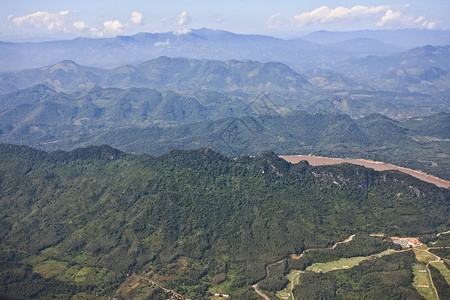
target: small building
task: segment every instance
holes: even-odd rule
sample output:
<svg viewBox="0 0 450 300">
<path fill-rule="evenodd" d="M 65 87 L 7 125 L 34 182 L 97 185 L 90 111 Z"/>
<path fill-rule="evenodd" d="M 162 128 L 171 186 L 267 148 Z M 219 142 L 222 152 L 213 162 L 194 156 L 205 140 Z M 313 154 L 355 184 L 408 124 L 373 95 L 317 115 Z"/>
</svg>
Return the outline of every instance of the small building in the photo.
<svg viewBox="0 0 450 300">
<path fill-rule="evenodd" d="M 409 239 L 408 240 L 408 245 L 412 246 L 413 247 L 420 245 L 421 245 L 421 242 L 416 238 L 411 238 Z"/>
<path fill-rule="evenodd" d="M 422 244 L 417 238 L 407 238 L 393 237 L 391 238 L 393 242 L 393 243 L 401 245 L 404 248 L 409 247 L 413 247 L 418 246 Z"/>
</svg>

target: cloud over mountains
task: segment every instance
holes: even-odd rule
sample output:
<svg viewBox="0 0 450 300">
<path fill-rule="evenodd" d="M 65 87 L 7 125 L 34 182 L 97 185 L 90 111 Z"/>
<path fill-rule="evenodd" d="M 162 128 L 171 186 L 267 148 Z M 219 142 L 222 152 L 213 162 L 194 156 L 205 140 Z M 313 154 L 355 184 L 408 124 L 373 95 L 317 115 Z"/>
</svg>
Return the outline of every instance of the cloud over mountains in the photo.
<svg viewBox="0 0 450 300">
<path fill-rule="evenodd" d="M 325 6 L 320 7 L 308 12 L 304 12 L 291 18 L 291 24 L 296 27 L 304 27 L 321 24 L 334 24 L 359 22 L 365 24 L 369 27 L 376 26 L 382 28 L 413 27 L 432 29 L 436 26 L 436 22 L 426 20 L 425 16 L 416 16 L 409 14 L 407 10 L 411 5 L 405 4 L 403 5 L 392 5 L 366 6 L 358 5 L 350 8 L 339 6 L 341 7 L 332 8 Z"/>
<path fill-rule="evenodd" d="M 184 34 L 190 32 L 192 28 L 209 27 L 214 28 L 220 24 L 220 29 L 227 30 L 239 23 L 243 24 L 243 28 L 257 32 L 261 30 L 293 32 L 323 30 L 346 31 L 350 28 L 359 29 L 396 29 L 409 28 L 432 29 L 446 28 L 445 22 L 437 16 L 418 9 L 418 5 L 410 4 L 395 5 L 387 4 L 368 6 L 362 5 L 333 7 L 324 5 L 308 11 L 300 8 L 286 10 L 281 6 L 273 10 L 269 10 L 259 17 L 255 17 L 250 26 L 249 20 L 241 20 L 229 14 L 227 15 L 220 11 L 211 11 L 209 18 L 195 12 L 194 8 L 187 10 L 176 10 L 171 13 L 167 11 L 163 15 L 159 15 L 155 12 L 142 8 L 112 16 L 100 15 L 88 16 L 80 10 L 73 9 L 69 10 L 64 7 L 61 11 L 41 10 L 28 14 L 19 16 L 11 14 L 5 18 L 6 24 L 0 24 L 0 35 L 54 35 L 60 33 L 81 36 L 107 37 L 121 35 L 128 35 L 143 31 L 158 32 L 172 31 L 178 34 Z M 208 26 L 207 22 L 215 22 Z M 235 20 L 232 25 L 229 20 Z"/>
<path fill-rule="evenodd" d="M 58 13 L 54 13 L 42 11 L 38 11 L 27 15 L 16 17 L 9 15 L 8 19 L 11 23 L 11 25 L 23 31 L 31 31 L 38 32 L 41 34 L 45 34 L 58 32 L 71 33 L 79 33 L 84 31 L 89 32 L 93 36 L 103 37 L 104 36 L 113 36 L 124 33 L 126 29 L 134 25 L 142 25 L 144 22 L 144 17 L 142 13 L 135 11 L 130 14 L 129 22 L 125 23 L 118 20 L 108 20 L 103 22 L 99 25 L 89 25 L 84 21 L 80 20 L 76 20 L 77 14 L 75 11 L 66 10 Z M 185 23 L 189 21 L 189 16 L 186 14 L 184 22 Z"/>
</svg>

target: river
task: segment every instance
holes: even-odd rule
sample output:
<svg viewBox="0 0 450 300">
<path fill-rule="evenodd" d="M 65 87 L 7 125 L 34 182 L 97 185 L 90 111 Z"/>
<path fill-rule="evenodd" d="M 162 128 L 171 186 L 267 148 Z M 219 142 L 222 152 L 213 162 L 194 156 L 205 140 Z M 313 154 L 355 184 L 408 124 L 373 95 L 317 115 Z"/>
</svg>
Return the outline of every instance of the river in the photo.
<svg viewBox="0 0 450 300">
<path fill-rule="evenodd" d="M 287 156 L 278 156 L 289 162 L 295 164 L 305 160 L 311 165 L 315 166 L 322 165 L 331 165 L 343 163 L 349 163 L 362 166 L 373 169 L 377 171 L 393 170 L 397 170 L 415 177 L 419 179 L 427 182 L 432 183 L 439 187 L 450 188 L 450 182 L 431 175 L 429 175 L 421 171 L 415 170 L 410 169 L 381 162 L 368 160 L 364 159 L 351 159 L 333 158 L 317 156 L 307 155 L 289 155 Z"/>
</svg>

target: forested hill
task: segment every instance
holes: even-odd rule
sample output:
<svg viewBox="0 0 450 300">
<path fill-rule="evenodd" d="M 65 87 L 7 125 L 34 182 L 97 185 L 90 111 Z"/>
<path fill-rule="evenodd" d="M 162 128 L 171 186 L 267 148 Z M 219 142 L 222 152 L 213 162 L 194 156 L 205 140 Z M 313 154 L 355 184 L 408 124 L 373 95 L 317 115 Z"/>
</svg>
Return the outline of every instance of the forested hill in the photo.
<svg viewBox="0 0 450 300">
<path fill-rule="evenodd" d="M 91 147 L 66 152 L 60 151 L 48 153 L 22 146 L 2 144 L 0 148 L 0 272 L 0 292 L 19 296 L 32 297 L 58 294 L 65 297 L 83 292 L 114 296 L 114 291 L 127 273 L 152 271 L 166 276 L 166 286 L 184 293 L 193 299 L 206 299 L 209 288 L 221 283 L 229 287 L 234 299 L 252 299 L 257 295 L 246 287 L 265 277 L 265 265 L 308 248 L 326 247 L 355 233 L 383 232 L 389 235 L 422 235 L 448 230 L 449 224 L 448 214 L 450 191 L 397 172 L 379 172 L 350 164 L 316 167 L 303 163 L 292 165 L 279 158 L 272 152 L 265 152 L 255 157 L 241 157 L 234 160 L 206 148 L 191 151 L 175 150 L 159 157 L 127 154 L 107 146 Z M 84 269 L 82 278 L 72 275 Z"/>
<path fill-rule="evenodd" d="M 93 117 L 88 121 L 79 114 L 76 126 L 70 118 L 64 119 L 58 112 L 58 106 L 48 105 L 52 108 L 47 112 L 38 106 L 30 112 L 22 107 L 18 109 L 23 115 L 24 121 L 15 127 L 10 124 L 16 122 L 7 111 L 3 116 L 4 127 L 0 122 L 0 143 L 22 144 L 48 151 L 73 149 L 86 146 L 107 144 L 126 152 L 160 155 L 173 149 L 181 149 L 190 150 L 206 146 L 231 157 L 243 155 L 255 155 L 269 149 L 280 155 L 310 154 L 335 157 L 365 158 L 397 165 L 423 171 L 450 181 L 450 113 L 441 113 L 426 117 L 396 121 L 379 114 L 375 114 L 355 120 L 346 115 L 331 113 L 307 113 L 303 111 L 295 111 L 288 114 L 258 116 L 257 114 L 216 120 L 209 120 L 176 126 L 138 126 L 141 114 L 120 108 L 132 105 L 109 105 L 106 116 L 96 116 L 97 109 L 87 105 L 78 111 L 91 111 Z M 168 106 L 175 107 L 175 103 L 188 103 L 197 101 L 190 97 L 161 95 L 161 109 L 155 109 L 154 117 L 158 112 L 165 111 Z M 194 109 L 186 109 L 183 114 L 187 120 L 199 116 Z M 175 110 L 171 118 L 177 118 L 179 111 Z M 74 108 L 64 108 L 62 112 L 69 111 Z"/>
</svg>

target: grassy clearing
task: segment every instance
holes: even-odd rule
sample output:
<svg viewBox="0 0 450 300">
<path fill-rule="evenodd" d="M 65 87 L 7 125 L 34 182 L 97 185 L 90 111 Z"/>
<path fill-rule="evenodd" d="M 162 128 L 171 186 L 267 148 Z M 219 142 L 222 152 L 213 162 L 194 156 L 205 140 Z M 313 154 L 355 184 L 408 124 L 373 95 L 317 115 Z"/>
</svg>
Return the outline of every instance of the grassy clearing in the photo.
<svg viewBox="0 0 450 300">
<path fill-rule="evenodd" d="M 233 290 L 231 287 L 232 282 L 236 275 L 236 270 L 234 265 L 231 265 L 225 281 L 217 285 L 214 285 L 208 289 L 208 293 L 209 292 L 213 294 L 217 293 L 222 294 L 230 294 Z"/>
<path fill-rule="evenodd" d="M 429 249 L 428 248 L 428 246 L 424 244 L 421 244 L 421 245 L 414 247 L 414 249 L 425 250 Z"/>
<path fill-rule="evenodd" d="M 48 259 L 44 257 L 39 255 L 32 255 L 34 256 L 30 256 L 23 260 L 23 263 L 28 264 L 34 267 L 35 266 L 47 260 Z"/>
<path fill-rule="evenodd" d="M 303 272 L 301 271 L 292 270 L 287 276 L 287 277 L 290 282 L 286 287 L 286 288 L 281 291 L 277 291 L 276 295 L 279 299 L 288 300 L 292 300 L 292 297 L 291 290 L 293 290 L 295 286 L 299 284 L 300 276 L 300 274 Z"/>
<path fill-rule="evenodd" d="M 429 300 L 433 300 L 437 299 L 436 296 L 435 292 L 430 281 L 429 273 L 427 269 L 426 268 L 425 264 L 417 263 L 415 263 L 413 267 L 414 279 L 413 285 L 420 294 L 425 298 Z"/>
<path fill-rule="evenodd" d="M 430 254 L 423 250 L 416 248 L 412 251 L 414 251 L 416 258 L 419 262 L 427 264 L 429 262 L 434 261 L 437 259 L 434 255 Z"/>
<path fill-rule="evenodd" d="M 82 265 L 92 265 L 90 266 L 98 265 L 98 258 L 91 256 L 87 253 L 86 254 L 85 252 L 80 255 L 77 256 L 72 259 L 73 262 Z"/>
<path fill-rule="evenodd" d="M 433 266 L 439 270 L 439 271 L 445 279 L 450 286 L 450 270 L 443 264 L 445 263 L 439 262 L 432 262 L 434 263 L 429 263 Z"/>
<path fill-rule="evenodd" d="M 306 269 L 306 271 L 315 272 L 327 272 L 342 269 L 346 269 L 354 267 L 362 261 L 368 259 L 367 257 L 355 257 L 351 258 L 343 258 L 336 261 L 325 263 L 317 263 L 313 264 Z M 300 283 L 300 276 L 303 271 L 299 271 L 293 270 L 286 276 L 290 282 L 284 290 L 280 291 L 276 294 L 279 299 L 288 300 L 292 300 L 291 290 Z M 386 251 L 376 255 L 382 255 L 390 254 Z"/>
<path fill-rule="evenodd" d="M 232 280 L 233 279 L 227 279 L 227 280 L 218 285 L 215 285 L 210 288 L 209 289 L 208 291 L 213 294 L 217 293 L 222 294 L 230 294 L 233 289 L 231 288 Z"/>
<path fill-rule="evenodd" d="M 60 274 L 55 278 L 62 281 L 73 281 L 75 277 L 75 276 L 81 268 L 79 265 L 73 265 L 75 266 L 71 266 L 64 271 L 65 272 Z"/>
<path fill-rule="evenodd" d="M 306 269 L 306 271 L 315 272 L 326 272 L 343 269 L 348 269 L 353 267 L 359 264 L 361 262 L 372 257 L 354 257 L 352 258 L 343 258 L 336 261 L 325 263 L 317 263 L 313 264 Z M 291 290 L 300 283 L 300 275 L 305 271 L 292 270 L 287 276 L 287 278 L 290 282 L 284 290 L 277 292 L 276 296 L 280 299 L 285 300 L 292 300 Z M 383 256 L 392 254 L 397 252 L 394 250 L 386 250 L 382 252 L 372 256 L 378 258 Z"/>
<path fill-rule="evenodd" d="M 378 258 L 383 256 L 388 255 L 395 253 L 396 253 L 396 251 L 391 249 L 387 249 L 389 250 L 386 250 L 380 253 L 374 255 L 374 257 Z"/>
<path fill-rule="evenodd" d="M 37 273 L 44 277 L 44 278 L 48 278 L 53 277 L 61 273 L 66 269 L 67 265 L 67 263 L 59 261 L 53 260 L 46 260 L 35 267 L 33 268 L 33 272 Z"/>
<path fill-rule="evenodd" d="M 315 263 L 310 266 L 306 269 L 306 271 L 319 272 L 325 272 L 337 270 L 342 269 L 346 269 L 354 267 L 362 261 L 367 259 L 367 257 L 354 257 L 352 258 L 343 258 L 336 261 L 325 263 Z"/>
<path fill-rule="evenodd" d="M 100 285 L 110 273 L 107 269 L 101 268 L 87 267 L 83 267 L 75 276 L 75 281 L 78 282 L 87 284 L 91 284 Z"/>
</svg>

